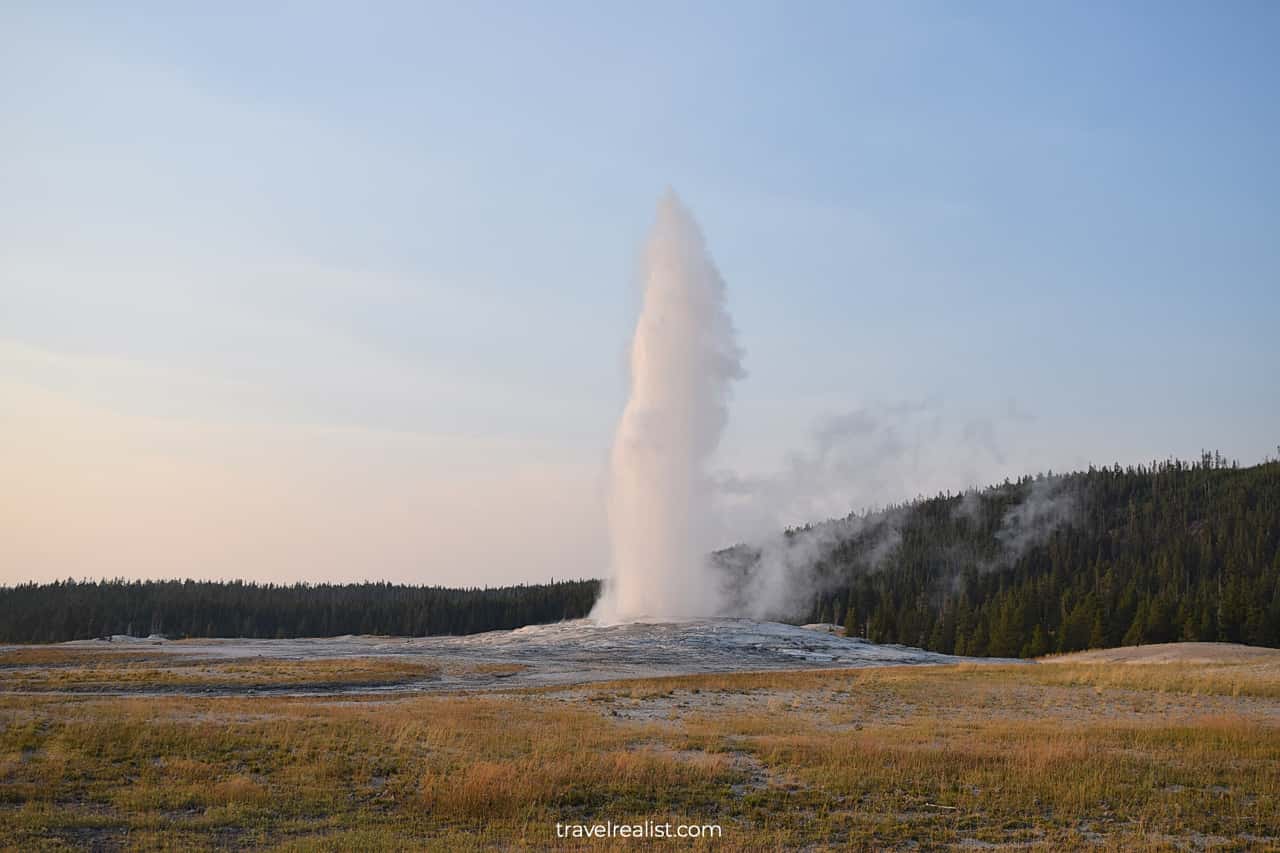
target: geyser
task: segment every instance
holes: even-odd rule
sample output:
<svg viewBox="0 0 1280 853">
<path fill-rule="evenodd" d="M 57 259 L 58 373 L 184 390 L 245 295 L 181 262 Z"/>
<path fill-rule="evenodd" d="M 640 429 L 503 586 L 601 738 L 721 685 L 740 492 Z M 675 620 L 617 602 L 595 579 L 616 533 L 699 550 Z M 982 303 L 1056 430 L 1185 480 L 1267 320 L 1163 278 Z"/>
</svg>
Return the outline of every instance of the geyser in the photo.
<svg viewBox="0 0 1280 853">
<path fill-rule="evenodd" d="M 602 624 L 638 620 L 680 620 L 719 613 L 722 593 L 708 561 L 713 543 L 713 489 L 706 467 L 726 423 L 730 382 L 742 376 L 741 357 L 725 302 L 725 284 L 708 254 L 700 228 L 674 192 L 668 191 L 660 202 L 644 258 L 642 304 L 630 350 L 630 396 L 617 427 L 611 455 L 608 514 L 611 543 L 611 572 L 591 617 Z"/>
</svg>

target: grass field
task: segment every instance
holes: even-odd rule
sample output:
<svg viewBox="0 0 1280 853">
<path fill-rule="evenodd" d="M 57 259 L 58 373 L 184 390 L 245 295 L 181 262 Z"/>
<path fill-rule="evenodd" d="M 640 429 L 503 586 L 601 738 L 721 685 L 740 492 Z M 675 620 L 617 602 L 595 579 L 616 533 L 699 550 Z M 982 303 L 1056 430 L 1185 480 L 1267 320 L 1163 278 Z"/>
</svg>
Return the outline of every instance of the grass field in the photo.
<svg viewBox="0 0 1280 853">
<path fill-rule="evenodd" d="M 556 822 L 719 824 L 724 836 L 700 846 L 728 849 L 1017 847 L 1112 849 L 1280 849 L 1280 665 L 1272 660 L 1215 664 L 1058 663 L 1033 666 L 952 666 L 702 675 L 563 687 L 433 695 L 310 697 L 161 695 L 121 697 L 58 694 L 58 683 L 97 684 L 162 669 L 188 686 L 244 678 L 255 684 L 373 680 L 422 674 L 386 671 L 387 661 L 282 661 L 161 664 L 142 655 L 115 659 L 76 654 L 66 659 L 32 649 L 29 660 L 0 659 L 5 689 L 36 685 L 42 693 L 0 692 L 0 841 L 7 850 L 260 848 L 286 850 L 543 848 L 575 844 L 556 836 Z M 637 849 L 648 843 L 622 838 L 581 843 L 594 849 Z M 685 849 L 691 842 L 654 841 L 647 846 Z"/>
</svg>

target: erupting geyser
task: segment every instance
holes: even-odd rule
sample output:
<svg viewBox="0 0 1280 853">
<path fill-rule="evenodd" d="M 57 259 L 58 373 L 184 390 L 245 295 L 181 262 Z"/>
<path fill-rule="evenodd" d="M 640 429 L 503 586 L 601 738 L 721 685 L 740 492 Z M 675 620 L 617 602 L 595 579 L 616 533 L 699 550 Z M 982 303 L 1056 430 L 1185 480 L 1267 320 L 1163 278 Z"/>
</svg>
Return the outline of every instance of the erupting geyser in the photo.
<svg viewBox="0 0 1280 853">
<path fill-rule="evenodd" d="M 601 623 L 654 619 L 681 619 L 713 615 L 720 610 L 721 591 L 707 560 L 712 549 L 712 490 L 706 467 L 727 421 L 727 400 L 731 382 L 743 374 L 732 325 L 725 304 L 725 285 L 708 254 L 700 228 L 672 191 L 662 198 L 644 259 L 643 301 L 630 351 L 630 396 L 619 423 L 612 450 L 608 512 L 611 541 L 611 573 L 591 617 Z"/>
</svg>

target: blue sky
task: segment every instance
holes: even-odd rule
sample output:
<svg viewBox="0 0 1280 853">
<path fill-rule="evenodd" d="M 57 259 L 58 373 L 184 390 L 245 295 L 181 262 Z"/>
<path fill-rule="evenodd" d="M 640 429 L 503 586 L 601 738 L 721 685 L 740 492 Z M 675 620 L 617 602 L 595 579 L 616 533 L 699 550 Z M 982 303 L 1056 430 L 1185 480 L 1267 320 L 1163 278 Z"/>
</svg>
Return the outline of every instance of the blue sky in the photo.
<svg viewBox="0 0 1280 853">
<path fill-rule="evenodd" d="M 1280 97 L 1280 6 L 1244 3 L 722 4 L 224 4 L 180 11 L 172 4 L 8 4 L 0 14 L 0 421 L 3 425 L 0 581 L 107 574 L 482 583 L 600 574 L 605 556 L 601 502 L 604 457 L 625 395 L 624 352 L 636 306 L 636 262 L 659 194 L 672 185 L 699 218 L 723 274 L 749 377 L 739 383 L 717 467 L 759 485 L 750 510 L 728 521 L 726 535 L 1035 471 L 1197 453 L 1206 446 L 1253 463 L 1280 445 Z M 850 432 L 831 456 L 814 436 L 852 412 L 875 429 Z"/>
</svg>

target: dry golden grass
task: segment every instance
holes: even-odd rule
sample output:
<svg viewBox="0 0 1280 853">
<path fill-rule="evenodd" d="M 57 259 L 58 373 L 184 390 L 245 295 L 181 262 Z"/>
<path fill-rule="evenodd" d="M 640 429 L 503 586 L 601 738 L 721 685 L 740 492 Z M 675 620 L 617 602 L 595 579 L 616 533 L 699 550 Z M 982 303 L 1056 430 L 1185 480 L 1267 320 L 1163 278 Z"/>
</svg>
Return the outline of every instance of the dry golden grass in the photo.
<svg viewBox="0 0 1280 853">
<path fill-rule="evenodd" d="M 437 663 L 399 658 L 344 658 L 291 660 L 260 658 L 224 660 L 162 653 L 147 654 L 67 650 L 65 654 L 53 654 L 44 666 L 34 663 L 13 664 L 0 672 L 0 685 L 4 689 L 26 691 L 152 689 L 239 687 L 243 689 L 313 685 L 353 685 L 394 684 L 431 677 L 442 671 Z M 33 652 L 47 652 L 55 650 L 29 650 Z"/>
<path fill-rule="evenodd" d="M 113 649 L 37 646 L 36 647 L 10 648 L 0 652 L 0 667 L 58 666 L 79 665 L 118 665 L 141 662 L 170 662 L 185 659 L 181 656 L 153 651 L 134 649 Z"/>
<path fill-rule="evenodd" d="M 1080 685 L 1162 692 L 1280 698 L 1280 664 L 1233 663 L 1229 664 L 1165 663 L 1140 664 L 1105 663 L 1058 663 L 1028 668 L 1025 678 L 1036 684 Z"/>
<path fill-rule="evenodd" d="M 1186 680 L 1192 673 L 1147 666 L 1147 674 L 1073 673 L 1069 667 L 999 666 L 748 673 L 687 677 L 492 694 L 345 698 L 223 697 L 110 698 L 0 695 L 0 847 L 17 850 L 64 847 L 167 849 L 393 850 L 555 846 L 555 822 L 667 820 L 722 824 L 727 849 L 940 847 L 981 843 L 1038 845 L 1044 849 L 1269 849 L 1280 845 L 1280 702 L 1264 678 L 1245 693 L 1216 680 L 1211 691 Z M 279 665 L 282 679 L 298 674 L 285 662 L 253 661 L 246 678 Z M 591 846 L 631 850 L 637 842 L 620 840 Z"/>
</svg>

